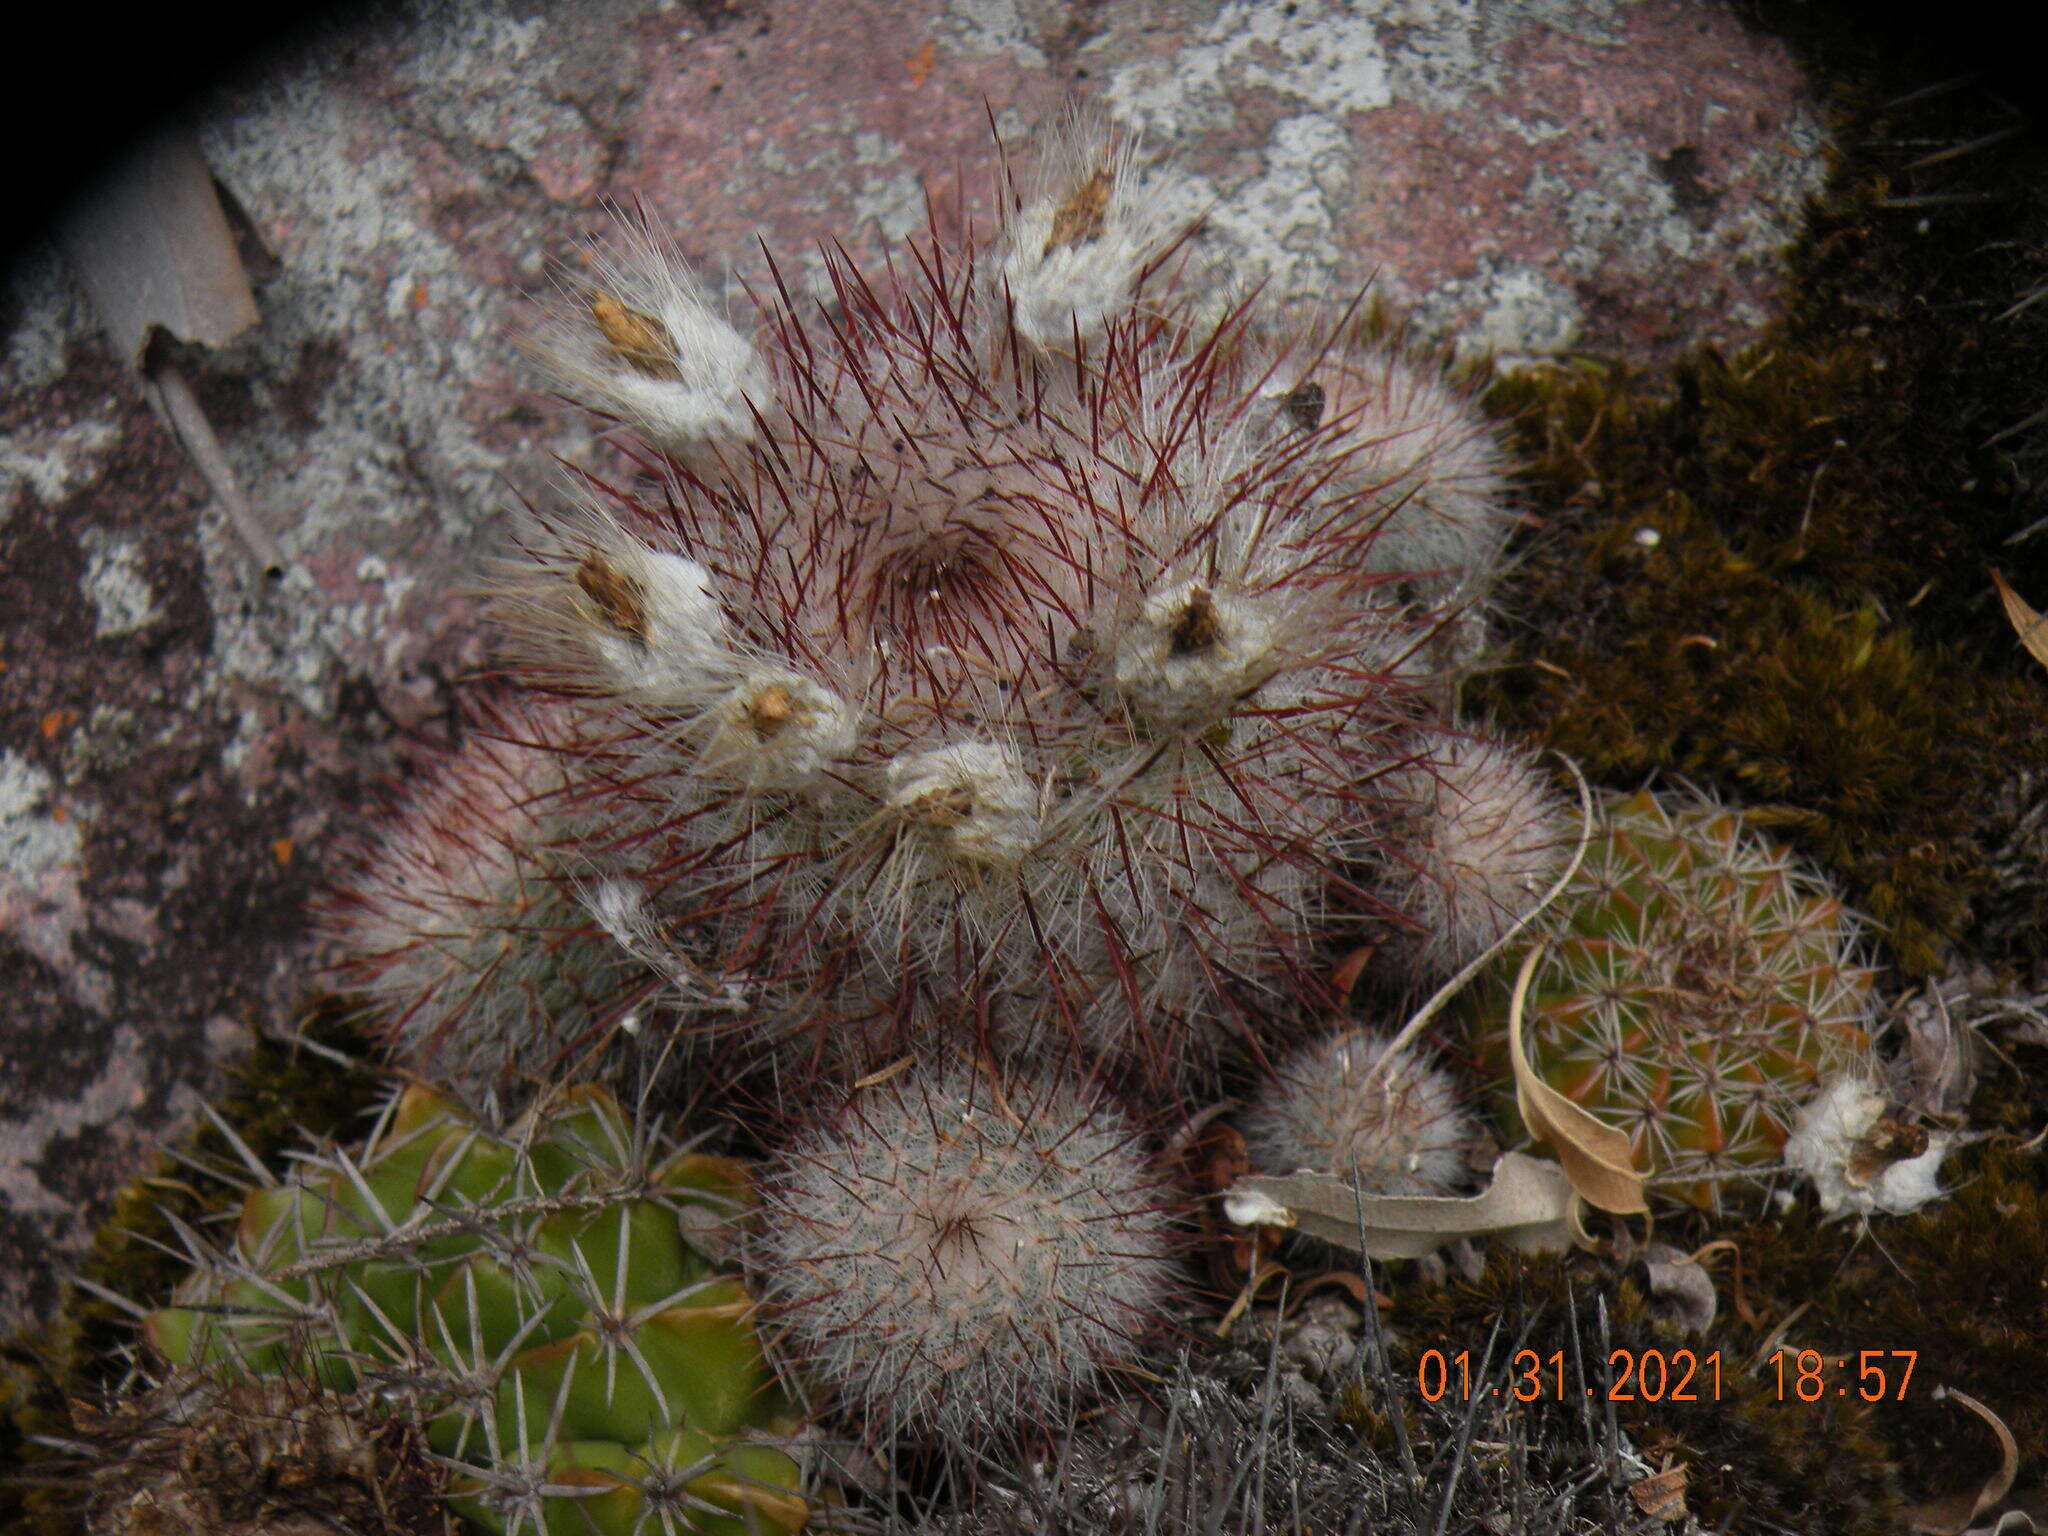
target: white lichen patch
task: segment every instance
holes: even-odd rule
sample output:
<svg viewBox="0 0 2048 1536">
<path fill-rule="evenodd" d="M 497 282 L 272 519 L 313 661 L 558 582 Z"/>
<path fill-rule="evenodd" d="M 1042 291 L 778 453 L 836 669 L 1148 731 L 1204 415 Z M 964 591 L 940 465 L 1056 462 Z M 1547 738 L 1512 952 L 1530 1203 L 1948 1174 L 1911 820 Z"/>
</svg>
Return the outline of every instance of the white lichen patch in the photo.
<svg viewBox="0 0 2048 1536">
<path fill-rule="evenodd" d="M 143 570 L 143 551 L 134 541 L 115 537 L 100 529 L 86 529 L 80 538 L 88 553 L 80 590 L 95 612 L 95 634 L 98 639 L 116 638 L 145 630 L 161 617 L 158 599 Z"/>
<path fill-rule="evenodd" d="M 0 523 L 4 523 L 24 491 L 31 493 L 47 505 L 59 504 L 92 477 L 106 452 L 118 441 L 119 429 L 111 416 L 96 416 L 40 430 L 33 427 L 16 434 L 0 433 Z"/>
<path fill-rule="evenodd" d="M 1379 19 L 1361 8 L 1312 4 L 1274 5 L 1258 0 L 1228 0 L 1186 46 L 1167 59 L 1137 61 L 1113 72 L 1106 93 L 1119 120 L 1164 139 L 1198 128 L 1226 126 L 1231 110 L 1227 94 L 1234 89 L 1264 88 L 1330 113 L 1388 106 L 1394 99 L 1391 66 Z"/>
<path fill-rule="evenodd" d="M 224 443 L 232 468 L 292 560 L 305 561 L 329 550 L 403 552 L 415 570 L 432 555 L 423 540 L 464 541 L 502 504 L 501 455 L 484 444 L 464 404 L 479 380 L 499 365 L 510 296 L 471 271 L 431 224 L 418 191 L 424 172 L 395 134 L 365 136 L 364 110 L 317 73 L 275 79 L 247 98 L 219 106 L 201 123 L 201 144 L 216 174 L 263 229 L 280 264 L 261 294 L 265 324 L 223 358 L 248 380 L 255 420 Z M 326 715 L 346 664 L 380 670 L 392 663 L 391 649 L 419 638 L 395 619 L 398 593 L 388 588 L 336 602 L 293 571 L 273 601 L 253 609 L 242 580 L 247 556 L 211 512 L 200 523 L 215 630 L 213 651 L 234 675 Z M 338 365 L 311 405 L 313 428 L 296 421 L 283 392 L 310 354 L 334 356 Z"/>
<path fill-rule="evenodd" d="M 15 322 L 0 349 L 0 389 L 27 391 L 45 389 L 64 375 L 72 342 L 93 327 L 85 302 L 53 243 L 25 246 L 5 278 Z"/>
<path fill-rule="evenodd" d="M 1444 329 L 1458 315 L 1477 315 L 1458 336 L 1462 352 L 1489 354 L 1503 368 L 1568 351 L 1578 342 L 1585 322 L 1584 308 L 1571 289 L 1528 263 L 1484 261 L 1475 279 L 1444 285 L 1414 305 L 1413 316 L 1425 329 Z"/>
<path fill-rule="evenodd" d="M 54 812 L 54 781 L 44 769 L 12 752 L 0 751 L 0 897 L 76 862 L 81 844 L 81 833 L 75 822 Z"/>
<path fill-rule="evenodd" d="M 584 115 L 554 88 L 561 51 L 550 36 L 550 16 L 522 16 L 503 4 L 429 0 L 407 18 L 414 37 L 396 74 L 405 116 L 417 116 L 437 137 L 507 156 L 552 196 L 580 197 L 594 184 L 603 167 L 604 150 Z"/>
<path fill-rule="evenodd" d="M 1244 282 L 1266 282 L 1278 298 L 1315 293 L 1342 258 L 1337 218 L 1353 168 L 1350 137 L 1335 118 L 1321 113 L 1301 113 L 1277 122 L 1264 148 L 1264 172 L 1225 195 L 1205 178 L 1191 178 L 1175 200 L 1190 216 L 1213 204 L 1203 225 L 1204 238 L 1228 249 L 1230 264 Z"/>
<path fill-rule="evenodd" d="M 8 935 L 41 962 L 63 975 L 74 994 L 97 1013 L 106 1010 L 107 977 L 102 970 L 73 962 L 73 940 L 87 919 L 80 885 L 84 837 L 77 818 L 57 799 L 55 781 L 45 769 L 13 752 L 0 750 L 0 935 Z"/>
<path fill-rule="evenodd" d="M 935 30 L 972 53 L 1007 56 L 1022 67 L 1041 70 L 1051 66 L 1047 55 L 1032 39 L 1037 16 L 1027 18 L 1016 0 L 948 0 L 943 16 L 937 19 Z"/>
</svg>

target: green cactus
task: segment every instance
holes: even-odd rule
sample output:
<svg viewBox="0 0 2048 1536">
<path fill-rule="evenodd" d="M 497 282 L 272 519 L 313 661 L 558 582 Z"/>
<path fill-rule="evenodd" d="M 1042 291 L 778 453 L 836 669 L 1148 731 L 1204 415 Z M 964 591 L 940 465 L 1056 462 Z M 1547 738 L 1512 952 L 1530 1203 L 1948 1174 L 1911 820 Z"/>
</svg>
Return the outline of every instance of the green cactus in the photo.
<svg viewBox="0 0 2048 1536">
<path fill-rule="evenodd" d="M 1818 876 L 1748 826 L 1738 813 L 1708 801 L 1639 793 L 1609 802 L 1577 873 L 1544 922 L 1551 949 L 1536 973 L 1524 1010 L 1524 1039 L 1533 1068 L 1551 1087 L 1635 1136 L 1637 1160 L 1665 1192 L 1716 1209 L 1728 1175 L 1777 1161 L 1797 1111 L 1817 1083 L 1864 1050 L 1873 971 L 1861 962 L 1861 926 Z M 1519 1131 L 1508 1075 L 1505 1021 L 1516 954 L 1482 995 L 1478 1055 L 1502 1084 L 1502 1121 Z"/>
<path fill-rule="evenodd" d="M 496 1136 L 426 1089 L 410 1088 L 391 1101 L 362 1159 L 324 1155 L 248 1193 L 229 1249 L 219 1252 L 187 1233 L 197 1263 L 168 1306 L 146 1317 L 144 1335 L 174 1365 L 207 1368 L 228 1379 L 291 1377 L 340 1391 L 373 1392 L 425 1426 L 428 1445 L 457 1466 L 450 1502 L 476 1528 L 509 1536 L 765 1535 L 795 1532 L 807 1519 L 797 1464 L 771 1441 L 783 1409 L 753 1327 L 754 1304 L 742 1281 L 721 1272 L 703 1250 L 748 1199 L 743 1167 L 705 1154 L 658 1155 L 602 1089 L 570 1089 Z"/>
</svg>

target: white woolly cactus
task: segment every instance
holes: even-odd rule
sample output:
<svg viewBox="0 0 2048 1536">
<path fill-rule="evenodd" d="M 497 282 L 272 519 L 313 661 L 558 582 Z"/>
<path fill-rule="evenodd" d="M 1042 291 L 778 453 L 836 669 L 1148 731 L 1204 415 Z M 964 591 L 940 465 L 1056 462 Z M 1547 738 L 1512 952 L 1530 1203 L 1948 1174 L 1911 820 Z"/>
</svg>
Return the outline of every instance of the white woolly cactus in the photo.
<svg viewBox="0 0 2048 1536">
<path fill-rule="evenodd" d="M 1374 570 L 1410 577 L 1439 600 L 1468 602 L 1483 598 L 1516 520 L 1507 488 L 1507 460 L 1493 427 L 1435 368 L 1423 366 L 1389 343 L 1378 342 L 1334 347 L 1306 378 L 1318 390 L 1325 420 L 1360 443 L 1350 466 L 1353 475 L 1384 490 L 1385 527 L 1366 552 Z"/>
<path fill-rule="evenodd" d="M 1158 1178 L 1130 1122 L 1092 1093 L 1051 1079 L 1014 1075 L 1000 1081 L 958 1068 L 916 1072 L 857 1093 L 837 1119 L 785 1148 L 764 1183 L 762 1228 L 750 1255 L 800 1373 L 829 1387 L 878 1434 L 986 1435 L 1046 1422 L 1089 1392 L 1105 1369 L 1130 1358 L 1171 1289 L 1170 1234 Z"/>
<path fill-rule="evenodd" d="M 1454 1193 L 1466 1177 L 1468 1156 L 1479 1140 L 1479 1126 L 1449 1075 L 1417 1053 L 1402 1049 L 1380 1074 L 1373 1071 L 1388 1050 L 1389 1038 L 1368 1029 L 1351 1029 L 1307 1045 L 1290 1056 L 1263 1087 L 1243 1125 L 1248 1153 L 1259 1170 L 1280 1175 L 1304 1169 L 1355 1179 L 1365 1192 L 1397 1196 L 1439 1196 Z"/>
<path fill-rule="evenodd" d="M 1154 271 L 1177 242 L 1126 147 L 1078 114 L 1056 124 L 1038 173 L 989 250 L 935 230 L 876 284 L 835 254 L 830 305 L 800 303 L 774 284 L 747 337 L 710 312 L 671 248 L 643 227 L 536 335 L 558 382 L 630 430 L 641 483 L 586 477 L 576 505 L 534 517 L 493 589 L 512 676 L 578 722 L 546 820 L 484 839 L 525 886 L 523 840 L 545 843 L 548 882 L 624 880 L 634 910 L 601 926 L 678 981 L 663 1010 L 689 1036 L 739 1031 L 777 1062 L 865 1069 L 970 1032 L 999 1059 L 1078 1049 L 1156 1085 L 1182 1084 L 1242 1042 L 1328 1006 L 1324 942 L 1377 916 L 1353 871 L 1404 862 L 1385 840 L 1407 835 L 1374 781 L 1438 755 L 1421 655 L 1444 623 L 1374 552 L 1445 483 L 1463 487 L 1478 425 L 1431 427 L 1454 467 L 1404 448 L 1400 411 L 1354 382 L 1363 353 L 1257 336 L 1244 308 L 1211 319 Z M 460 884 L 439 871 L 365 887 L 395 918 L 350 940 L 359 970 L 414 1044 L 455 1032 L 458 1076 L 512 1077 L 644 1002 L 638 969 L 555 946 L 503 960 L 466 952 L 435 963 L 492 976 L 473 1018 L 449 980 L 411 959 L 444 951 L 450 935 L 414 893 Z M 410 870 L 407 837 L 436 838 L 433 805 L 393 836 L 390 867 Z M 544 993 L 534 1045 L 513 1018 Z"/>
<path fill-rule="evenodd" d="M 525 1081 L 550 1079 L 601 1053 L 612 1023 L 653 979 L 590 921 L 577 898 L 577 882 L 595 867 L 596 843 L 579 824 L 573 804 L 576 723 L 564 708 L 534 707 L 481 714 L 464 746 L 414 793 L 376 841 L 362 846 L 316 914 L 330 953 L 329 980 L 377 1006 L 376 1022 L 397 1058 L 471 1099 Z"/>
<path fill-rule="evenodd" d="M 644 459 L 660 482 L 626 489 L 591 478 L 580 509 L 537 519 L 499 588 L 510 663 L 532 687 L 582 698 L 605 723 L 584 809 L 601 824 L 633 828 L 651 911 L 764 1042 L 868 1068 L 970 1023 L 999 1056 L 1077 1046 L 1170 1082 L 1322 994 L 1315 945 L 1358 911 L 1331 891 L 1385 806 L 1362 785 L 1428 747 L 1415 656 L 1442 621 L 1381 571 L 1375 543 L 1435 494 L 1428 442 L 1472 458 L 1476 419 L 1400 448 L 1387 410 L 1274 411 L 1274 379 L 1305 401 L 1312 372 L 1348 401 L 1359 362 L 1253 341 L 1242 309 L 1211 320 L 1152 273 L 1179 237 L 1138 182 L 1134 154 L 1086 117 L 1063 118 L 991 250 L 934 231 L 877 284 L 834 255 L 830 306 L 801 304 L 778 286 L 761 304 L 748 362 L 730 369 L 747 420 L 703 413 L 688 451 Z M 545 330 L 565 382 L 645 362 L 614 309 L 669 315 L 650 295 L 696 291 L 658 242 L 636 234 L 619 296 L 599 289 Z M 678 440 L 592 385 L 591 403 L 637 424 L 660 447 Z"/>
<path fill-rule="evenodd" d="M 1402 831 L 1386 840 L 1377 893 L 1408 923 L 1388 941 L 1389 957 L 1410 975 L 1433 979 L 1447 977 L 1494 946 L 1537 902 L 1562 869 L 1569 852 L 1570 829 L 1559 802 L 1532 757 L 1515 746 L 1476 736 L 1431 739 L 1425 754 L 1384 774 L 1374 786 Z"/>
</svg>

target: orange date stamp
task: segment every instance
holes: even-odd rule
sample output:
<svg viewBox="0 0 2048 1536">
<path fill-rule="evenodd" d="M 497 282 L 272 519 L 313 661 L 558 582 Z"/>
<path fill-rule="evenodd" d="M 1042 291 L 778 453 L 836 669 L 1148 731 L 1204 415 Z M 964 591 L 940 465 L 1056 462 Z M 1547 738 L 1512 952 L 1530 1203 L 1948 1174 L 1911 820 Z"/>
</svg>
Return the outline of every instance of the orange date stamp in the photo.
<svg viewBox="0 0 2048 1536">
<path fill-rule="evenodd" d="M 1432 1403 L 1450 1396 L 1469 1402 L 1475 1394 L 1527 1403 L 1545 1399 L 1562 1402 L 1575 1395 L 1610 1402 L 1686 1403 L 1722 1400 L 1722 1351 L 1701 1354 L 1689 1349 L 1611 1350 L 1604 1383 L 1568 1384 L 1564 1352 L 1559 1350 L 1546 1357 L 1531 1349 L 1520 1350 L 1511 1358 L 1506 1379 L 1498 1386 L 1474 1385 L 1471 1350 L 1450 1354 L 1436 1347 L 1422 1353 L 1417 1368 L 1417 1390 Z M 1779 1349 L 1765 1363 L 1773 1369 L 1778 1402 L 1815 1403 L 1828 1396 L 1855 1397 L 1867 1402 L 1904 1400 L 1917 1362 L 1916 1350 L 1863 1350 L 1852 1355 L 1828 1356 L 1819 1351 Z"/>
</svg>

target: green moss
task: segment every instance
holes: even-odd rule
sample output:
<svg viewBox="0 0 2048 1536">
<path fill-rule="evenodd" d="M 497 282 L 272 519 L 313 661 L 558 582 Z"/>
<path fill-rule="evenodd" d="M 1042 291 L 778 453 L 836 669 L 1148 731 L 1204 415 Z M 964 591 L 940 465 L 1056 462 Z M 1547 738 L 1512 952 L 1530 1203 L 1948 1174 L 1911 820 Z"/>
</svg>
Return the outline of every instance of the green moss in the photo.
<svg viewBox="0 0 2048 1536">
<path fill-rule="evenodd" d="M 187 1266 L 176 1258 L 175 1220 L 195 1225 L 240 1202 L 233 1172 L 241 1166 L 226 1138 L 210 1124 L 200 1128 L 149 1174 L 120 1191 L 78 1274 L 93 1285 L 143 1305 L 162 1304 Z M 120 1372 L 122 1350 L 134 1340 L 133 1322 L 122 1309 L 83 1287 L 67 1286 L 54 1323 L 10 1337 L 0 1347 L 0 1462 L 21 1463 L 31 1477 L 43 1452 L 34 1437 L 66 1432 L 71 1399 L 92 1397 Z M 235 1069 L 233 1086 L 215 1110 L 259 1157 L 270 1160 L 307 1142 L 354 1132 L 361 1116 L 378 1100 L 376 1074 L 287 1040 L 264 1038 Z M 0 1528 L 66 1534 L 77 1528 L 64 1491 L 0 1485 Z M 353 1060 L 367 1050 L 339 1006 L 316 1006 L 297 1025 L 303 1039 Z"/>
<path fill-rule="evenodd" d="M 1479 692 L 1510 725 L 1541 732 L 1598 776 L 1627 787 L 1654 773 L 1681 774 L 1757 807 L 1846 882 L 1851 901 L 1889 928 L 1895 958 L 1910 975 L 1930 972 L 1959 938 L 2030 961 L 2048 953 L 2041 927 L 1990 937 L 1972 929 L 1972 904 L 1991 883 L 1980 832 L 2010 767 L 2048 749 L 2048 692 L 2017 646 L 1989 586 L 1989 566 L 2048 601 L 2048 534 L 2015 539 L 2048 508 L 2030 430 L 2011 433 L 2048 375 L 2048 304 L 2005 316 L 2028 267 L 2015 249 L 2048 241 L 2048 210 L 2032 186 L 2048 184 L 2048 154 L 2036 139 L 1936 163 L 1903 183 L 1892 142 L 1913 135 L 1921 147 L 1978 131 L 1999 109 L 1967 91 L 1882 110 L 1850 87 L 1837 94 L 1837 134 L 1850 147 L 1796 257 L 1791 311 L 1760 344 L 1734 360 L 1704 352 L 1659 379 L 1589 364 L 1499 382 L 1488 401 L 1514 421 L 1533 466 L 1532 499 L 1544 525 L 1505 601 L 1513 633 L 1505 665 Z M 1967 218 L 1895 205 L 1943 176 L 1994 179 Z"/>
<path fill-rule="evenodd" d="M 1912 974 L 1936 968 L 1943 945 L 1961 934 L 1986 873 L 1970 834 L 1987 812 L 2001 753 L 2044 730 L 2033 679 L 2001 677 L 1949 647 L 1929 649 L 1866 595 L 1851 599 L 1792 579 L 1782 566 L 1730 538 L 1701 505 L 1698 485 L 1674 482 L 1655 442 L 1685 405 L 1652 401 L 1610 378 L 1588 376 L 1533 386 L 1543 444 L 1536 450 L 1554 476 L 1570 456 L 1580 491 L 1556 506 L 1552 534 L 1531 552 L 1508 602 L 1527 629 L 1486 689 L 1490 706 L 1511 723 L 1542 732 L 1596 777 L 1623 786 L 1673 772 L 1734 797 L 1846 881 L 1851 903 L 1887 928 L 1896 959 Z"/>
<path fill-rule="evenodd" d="M 1881 1404 L 1881 1431 L 1896 1451 L 1909 1493 L 1917 1501 L 1974 1490 L 1998 1467 L 1998 1450 L 1986 1426 L 1960 1406 L 1931 1396 L 1937 1384 L 1957 1388 L 1986 1404 L 2003 1418 L 2022 1446 L 2048 1446 L 2048 1441 L 2048 1213 L 2048 1173 L 2039 1154 L 2020 1153 L 2007 1137 L 1955 1163 L 1956 1193 L 1914 1217 L 1879 1222 L 1863 1235 L 1852 1225 L 1820 1226 L 1808 1212 L 1739 1235 L 1754 1306 L 1778 1318 L 1807 1302 L 1788 1341 L 1836 1360 L 1865 1350 L 1914 1351 L 1918 1360 L 1904 1400 Z"/>
</svg>

